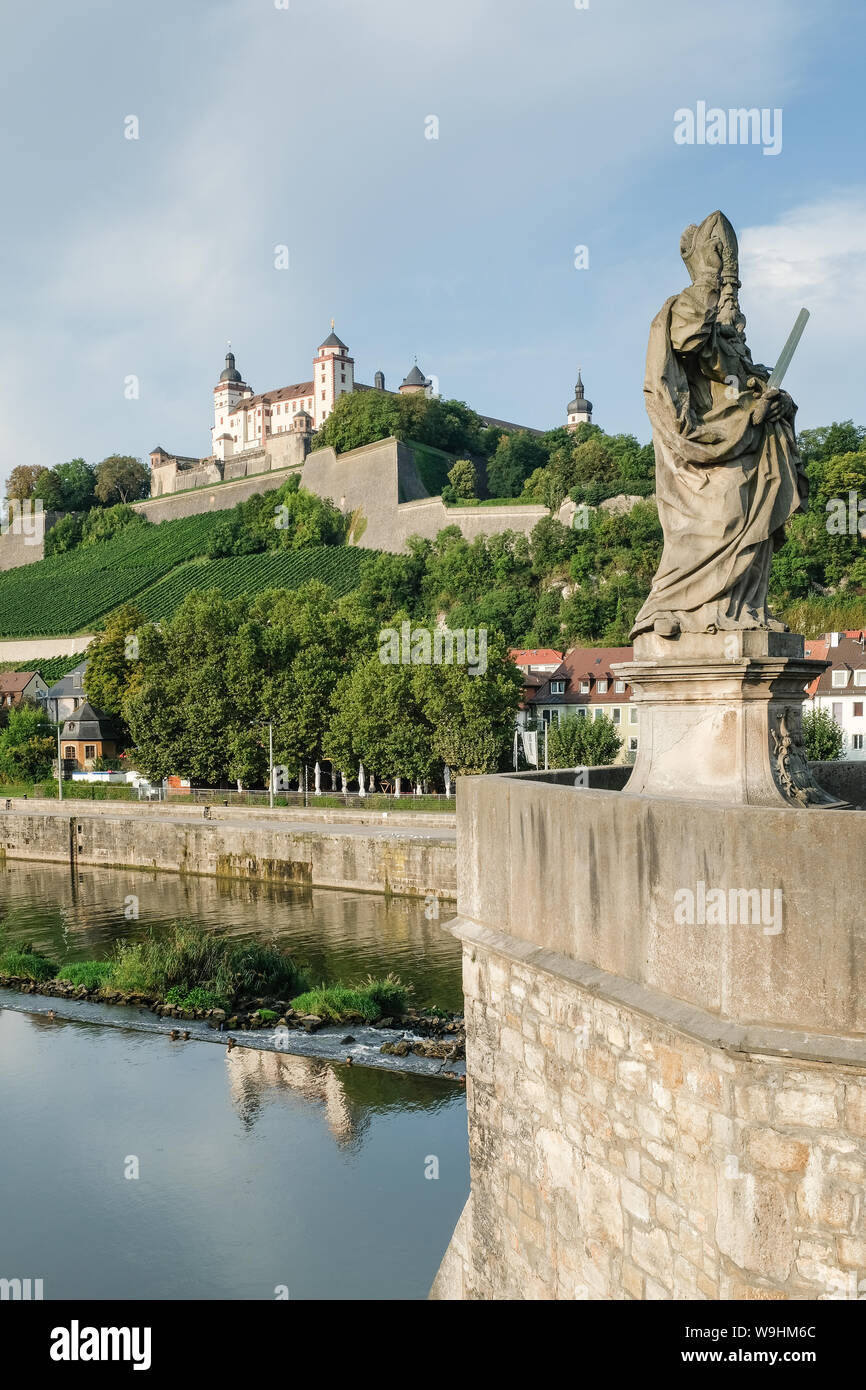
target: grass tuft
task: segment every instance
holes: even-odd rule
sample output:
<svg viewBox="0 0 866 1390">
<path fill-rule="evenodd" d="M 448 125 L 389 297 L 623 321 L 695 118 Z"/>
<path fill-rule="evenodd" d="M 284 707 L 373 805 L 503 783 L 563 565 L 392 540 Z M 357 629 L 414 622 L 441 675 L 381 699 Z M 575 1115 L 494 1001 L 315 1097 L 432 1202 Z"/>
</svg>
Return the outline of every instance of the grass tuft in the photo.
<svg viewBox="0 0 866 1390">
<path fill-rule="evenodd" d="M 301 1013 L 314 1014 L 330 1022 L 347 1022 L 353 1020 L 374 1022 L 385 1016 L 403 1012 L 409 991 L 393 973 L 379 980 L 368 977 L 362 985 L 348 986 L 341 982 L 328 986 L 323 984 L 292 999 L 292 1008 Z"/>
<path fill-rule="evenodd" d="M 112 963 L 107 961 L 86 961 L 69 963 L 59 968 L 57 975 L 60 980 L 79 986 L 83 986 L 89 990 L 101 987 L 109 981 L 112 971 Z"/>
<path fill-rule="evenodd" d="M 23 948 L 10 948 L 0 952 L 0 974 L 8 976 L 22 977 L 39 982 L 53 978 L 57 972 L 57 966 L 47 958 L 34 951 L 31 946 Z"/>
</svg>

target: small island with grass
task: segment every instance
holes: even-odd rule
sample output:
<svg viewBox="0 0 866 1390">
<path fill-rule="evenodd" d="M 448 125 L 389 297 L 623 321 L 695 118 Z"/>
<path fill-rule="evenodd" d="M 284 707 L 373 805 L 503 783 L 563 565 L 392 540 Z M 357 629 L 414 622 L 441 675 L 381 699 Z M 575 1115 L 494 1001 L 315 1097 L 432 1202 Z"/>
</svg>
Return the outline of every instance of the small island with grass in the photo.
<svg viewBox="0 0 866 1390">
<path fill-rule="evenodd" d="M 165 1019 L 202 1020 L 218 1032 L 249 1031 L 279 1028 L 315 1032 L 328 1025 L 355 1023 L 399 1031 L 405 1036 L 384 1043 L 381 1050 L 400 1057 L 408 1054 L 454 1061 L 466 1055 L 463 1019 L 435 1008 L 424 1011 L 409 1006 L 410 988 L 392 974 L 351 984 L 343 981 L 314 985 L 292 957 L 275 946 L 223 936 L 180 921 L 167 931 L 150 931 L 140 940 L 119 942 L 109 959 L 80 961 L 59 965 L 30 946 L 4 947 L 0 940 L 0 987 L 60 998 L 145 1008 Z"/>
</svg>

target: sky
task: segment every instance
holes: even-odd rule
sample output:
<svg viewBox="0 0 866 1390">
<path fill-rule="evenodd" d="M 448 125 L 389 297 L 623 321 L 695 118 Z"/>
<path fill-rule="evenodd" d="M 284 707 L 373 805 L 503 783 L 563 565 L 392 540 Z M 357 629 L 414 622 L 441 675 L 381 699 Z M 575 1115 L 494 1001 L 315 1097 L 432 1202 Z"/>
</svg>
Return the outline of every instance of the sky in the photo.
<svg viewBox="0 0 866 1390">
<path fill-rule="evenodd" d="M 728 0 L 721 6 L 674 0 L 271 0 L 45 0 L 37 5 L 0 0 L 5 61 L 0 94 L 5 214 L 0 221 L 0 475 L 16 466 L 129 453 L 145 458 L 157 444 L 184 456 L 209 454 L 213 389 L 230 339 L 240 371 L 256 392 L 304 380 L 333 316 L 364 383 L 380 368 L 394 388 L 416 360 L 442 391 L 494 416 L 545 429 L 563 423 L 579 367 L 599 425 L 649 439 L 641 389 L 649 323 L 666 298 L 689 283 L 678 249 L 682 229 L 721 207 L 740 234 L 742 305 L 754 359 L 772 365 L 802 305 L 812 316 L 785 383 L 798 402 L 800 428 L 852 417 L 865 423 L 863 352 L 866 315 L 866 111 L 862 73 L 866 12 L 861 0 Z M 761 144 L 677 143 L 675 112 L 708 107 L 781 111 L 781 150 L 766 155 Z"/>
</svg>

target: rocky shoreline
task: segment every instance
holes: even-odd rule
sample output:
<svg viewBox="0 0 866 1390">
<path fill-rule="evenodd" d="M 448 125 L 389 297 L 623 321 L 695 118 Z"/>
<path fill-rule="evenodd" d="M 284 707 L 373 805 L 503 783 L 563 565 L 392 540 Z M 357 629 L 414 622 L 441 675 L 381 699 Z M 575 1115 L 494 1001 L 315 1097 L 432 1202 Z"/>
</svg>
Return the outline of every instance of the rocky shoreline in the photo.
<svg viewBox="0 0 866 1390">
<path fill-rule="evenodd" d="M 316 1014 L 300 1014 L 285 1000 L 270 998 L 249 999 L 232 1011 L 220 1009 L 184 1009 L 142 993 L 127 993 L 97 986 L 90 988 L 59 979 L 38 981 L 25 977 L 0 974 L 0 987 L 27 994 L 74 1001 L 142 1008 L 165 1020 L 201 1022 L 211 1029 L 227 1033 L 282 1029 L 315 1033 L 329 1022 Z M 364 1025 L 379 1030 L 414 1035 L 383 1041 L 380 1052 L 400 1058 L 411 1054 L 421 1058 L 457 1061 L 465 1058 L 465 1025 L 462 1015 L 433 1013 L 409 1009 L 401 1014 L 368 1022 Z M 349 1028 L 363 1020 L 345 1018 L 342 1026 Z M 352 1034 L 347 1034 L 345 1042 L 353 1042 Z"/>
</svg>

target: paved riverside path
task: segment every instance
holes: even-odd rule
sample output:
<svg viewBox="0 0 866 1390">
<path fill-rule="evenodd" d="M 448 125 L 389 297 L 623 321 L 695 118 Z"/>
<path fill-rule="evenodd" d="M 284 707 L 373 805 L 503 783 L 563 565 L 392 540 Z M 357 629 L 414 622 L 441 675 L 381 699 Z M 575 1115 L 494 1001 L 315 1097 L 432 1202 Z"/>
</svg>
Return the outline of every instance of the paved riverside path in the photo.
<svg viewBox="0 0 866 1390">
<path fill-rule="evenodd" d="M 221 808 L 221 814 L 206 820 L 200 809 L 197 817 L 160 810 L 151 818 L 160 824 L 220 826 L 231 827 L 247 831 L 260 830 L 298 834 L 344 835 L 367 838 L 427 840 L 456 843 L 456 829 L 453 816 L 443 815 L 443 821 L 449 822 L 441 826 L 413 825 L 401 822 L 297 819 L 293 816 L 278 819 L 278 813 L 265 817 L 254 812 L 233 814 Z M 103 819 L 122 803 L 101 803 L 107 810 L 99 810 L 87 803 L 66 801 L 59 803 L 55 801 L 51 804 L 53 812 L 81 819 Z M 32 814 L 33 802 L 23 802 L 20 811 Z"/>
</svg>

